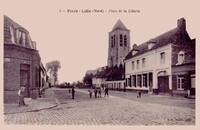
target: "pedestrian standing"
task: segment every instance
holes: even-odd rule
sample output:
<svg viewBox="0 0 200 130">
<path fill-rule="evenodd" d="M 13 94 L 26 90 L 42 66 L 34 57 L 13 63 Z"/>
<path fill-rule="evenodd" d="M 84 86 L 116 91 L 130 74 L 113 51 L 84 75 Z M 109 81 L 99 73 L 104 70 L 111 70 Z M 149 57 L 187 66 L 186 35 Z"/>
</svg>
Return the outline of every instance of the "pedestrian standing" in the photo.
<svg viewBox="0 0 200 130">
<path fill-rule="evenodd" d="M 74 87 L 72 87 L 72 99 L 74 99 L 75 91 Z"/>
<path fill-rule="evenodd" d="M 95 98 L 97 98 L 97 90 L 96 86 L 94 90 Z"/>
<path fill-rule="evenodd" d="M 20 90 L 18 91 L 19 101 L 19 107 L 22 106 L 27 106 L 29 105 L 25 104 L 24 100 L 25 94 L 25 87 L 20 87 Z"/>
<path fill-rule="evenodd" d="M 92 87 L 87 91 L 89 91 L 89 95 L 91 99 L 92 97 Z"/>
<path fill-rule="evenodd" d="M 141 98 L 141 90 L 140 90 L 136 93 L 138 93 L 138 96 L 136 97 Z"/>
<path fill-rule="evenodd" d="M 105 93 L 104 97 L 107 97 L 105 96 L 109 97 L 108 92 L 108 87 L 105 88 Z"/>
<path fill-rule="evenodd" d="M 98 97 L 101 98 L 101 87 L 99 87 L 98 90 Z"/>
</svg>

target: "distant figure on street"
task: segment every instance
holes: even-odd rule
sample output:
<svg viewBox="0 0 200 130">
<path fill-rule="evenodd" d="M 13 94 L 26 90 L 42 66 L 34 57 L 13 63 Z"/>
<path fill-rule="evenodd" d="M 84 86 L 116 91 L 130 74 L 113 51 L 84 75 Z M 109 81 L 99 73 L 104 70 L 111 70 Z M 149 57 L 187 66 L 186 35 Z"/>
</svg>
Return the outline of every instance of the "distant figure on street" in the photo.
<svg viewBox="0 0 200 130">
<path fill-rule="evenodd" d="M 74 99 L 75 91 L 74 87 L 72 87 L 72 99 Z"/>
<path fill-rule="evenodd" d="M 141 98 L 141 90 L 140 90 L 136 93 L 138 93 L 137 97 L 140 98 Z"/>
<path fill-rule="evenodd" d="M 29 105 L 25 104 L 24 100 L 25 94 L 25 87 L 20 87 L 20 90 L 18 91 L 19 101 L 19 107 L 22 106 L 27 106 Z"/>
<path fill-rule="evenodd" d="M 101 87 L 99 87 L 98 90 L 98 98 L 101 98 Z"/>
<path fill-rule="evenodd" d="M 108 87 L 105 88 L 105 93 L 104 97 L 107 97 L 105 96 L 109 97 L 108 92 Z"/>
<path fill-rule="evenodd" d="M 88 90 L 89 92 L 90 98 L 92 98 L 92 91 L 93 93 L 92 87 Z"/>
<path fill-rule="evenodd" d="M 94 90 L 95 98 L 97 98 L 97 90 L 96 86 Z"/>
<path fill-rule="evenodd" d="M 124 92 L 126 92 L 126 87 L 124 85 Z"/>
</svg>

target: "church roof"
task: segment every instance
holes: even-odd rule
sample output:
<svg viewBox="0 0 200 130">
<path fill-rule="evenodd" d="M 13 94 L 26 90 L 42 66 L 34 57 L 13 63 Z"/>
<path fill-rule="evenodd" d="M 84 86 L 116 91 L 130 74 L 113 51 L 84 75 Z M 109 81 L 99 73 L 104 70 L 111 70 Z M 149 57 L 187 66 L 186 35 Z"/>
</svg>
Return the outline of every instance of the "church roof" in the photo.
<svg viewBox="0 0 200 130">
<path fill-rule="evenodd" d="M 114 26 L 112 30 L 113 31 L 117 29 L 128 30 L 125 25 L 124 25 L 120 19 L 119 19 Z"/>
</svg>

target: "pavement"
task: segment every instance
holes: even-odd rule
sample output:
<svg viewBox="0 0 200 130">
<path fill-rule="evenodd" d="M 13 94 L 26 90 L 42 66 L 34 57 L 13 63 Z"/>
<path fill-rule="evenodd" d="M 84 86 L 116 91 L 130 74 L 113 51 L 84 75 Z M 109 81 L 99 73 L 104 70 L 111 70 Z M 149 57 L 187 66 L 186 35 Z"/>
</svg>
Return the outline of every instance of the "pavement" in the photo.
<svg viewBox="0 0 200 130">
<path fill-rule="evenodd" d="M 4 114 L 24 113 L 25 112 L 34 112 L 46 109 L 50 109 L 58 106 L 59 105 L 64 103 L 74 101 L 72 100 L 66 100 L 64 99 L 69 99 L 71 96 L 71 94 L 65 95 L 66 96 L 65 98 L 61 97 L 61 100 L 59 96 L 58 98 L 59 93 L 57 93 L 55 94 L 56 91 L 54 90 L 59 90 L 59 88 L 48 88 L 45 92 L 42 98 L 33 99 L 27 98 L 25 99 L 25 103 L 29 106 L 23 106 L 19 107 L 18 104 L 4 104 Z M 111 98 L 118 97 L 126 99 L 129 99 L 141 102 L 149 103 L 151 102 L 152 103 L 165 105 L 174 106 L 188 107 L 194 109 L 195 109 L 195 100 L 193 99 L 189 99 L 177 97 L 173 97 L 166 95 L 160 95 L 144 94 L 142 95 L 142 99 L 136 98 L 136 93 L 128 92 L 125 93 L 120 91 L 110 91 L 110 93 L 115 96 L 108 96 Z M 88 93 L 87 89 L 76 89 L 77 92 L 88 94 Z M 84 98 L 86 98 L 86 100 L 89 100 L 85 97 L 81 97 L 78 98 L 84 100 Z M 102 96 L 104 96 L 104 94 L 102 91 Z M 170 102 L 167 100 L 170 100 L 174 102 Z M 181 105 L 184 104 L 185 106 Z M 159 99 L 162 98 L 162 100 Z M 192 106 L 191 104 L 192 102 Z"/>
<path fill-rule="evenodd" d="M 129 92 L 109 91 L 109 97 L 104 97 L 104 93 L 102 93 L 102 97 L 100 98 L 89 97 L 88 89 L 75 89 L 75 99 L 72 99 L 72 94 L 66 89 L 50 88 L 45 91 L 45 97 L 36 100 L 32 100 L 25 102 L 30 105 L 26 107 L 20 107 L 16 104 L 5 104 L 5 108 L 4 119 L 4 123 L 8 125 L 12 124 L 23 125 L 31 124 L 44 125 L 195 125 L 196 123 L 195 104 L 195 100 L 184 98 L 180 98 L 172 97 L 164 95 L 160 95 L 142 94 L 142 98 L 137 98 L 137 94 Z"/>
<path fill-rule="evenodd" d="M 53 108 L 58 106 L 59 102 L 55 97 L 55 95 L 52 89 L 53 88 L 50 88 L 46 89 L 46 90 L 43 96 L 43 97 L 35 99 L 27 98 L 25 98 L 25 103 L 29 106 L 20 106 L 19 108 L 18 104 L 15 103 L 11 104 L 4 104 L 4 114 L 9 114 L 20 113 L 29 112 L 33 112 L 41 110 Z"/>
</svg>

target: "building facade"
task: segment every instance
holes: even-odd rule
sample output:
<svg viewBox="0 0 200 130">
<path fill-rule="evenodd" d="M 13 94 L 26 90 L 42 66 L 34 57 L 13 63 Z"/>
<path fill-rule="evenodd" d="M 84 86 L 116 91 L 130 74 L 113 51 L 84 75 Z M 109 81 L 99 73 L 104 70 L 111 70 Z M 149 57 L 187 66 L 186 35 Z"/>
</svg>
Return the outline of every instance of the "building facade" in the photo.
<svg viewBox="0 0 200 130">
<path fill-rule="evenodd" d="M 194 94 L 195 89 L 190 89 L 195 87 L 195 41 L 190 38 L 186 30 L 186 23 L 184 17 L 178 20 L 176 28 L 154 38 L 138 46 L 134 44 L 132 49 L 126 57 L 125 62 L 126 86 L 128 89 L 139 90 L 143 90 L 148 92 L 152 92 L 157 94 L 160 93 L 170 93 L 174 94 L 179 93 L 186 94 L 187 91 L 191 91 L 193 92 L 189 95 Z"/>
<path fill-rule="evenodd" d="M 28 31 L 8 17 L 4 15 L 4 102 L 17 102 L 18 98 L 17 97 L 17 92 L 20 88 L 22 86 L 26 88 L 25 90 L 26 92 L 26 97 L 36 98 L 39 96 L 40 92 L 40 88 L 44 83 L 42 80 L 42 75 L 45 75 L 45 71 L 44 67 L 41 66 L 41 59 L 38 51 L 36 48 L 36 42 L 32 41 Z M 43 71 L 43 74 L 40 73 Z"/>
</svg>

